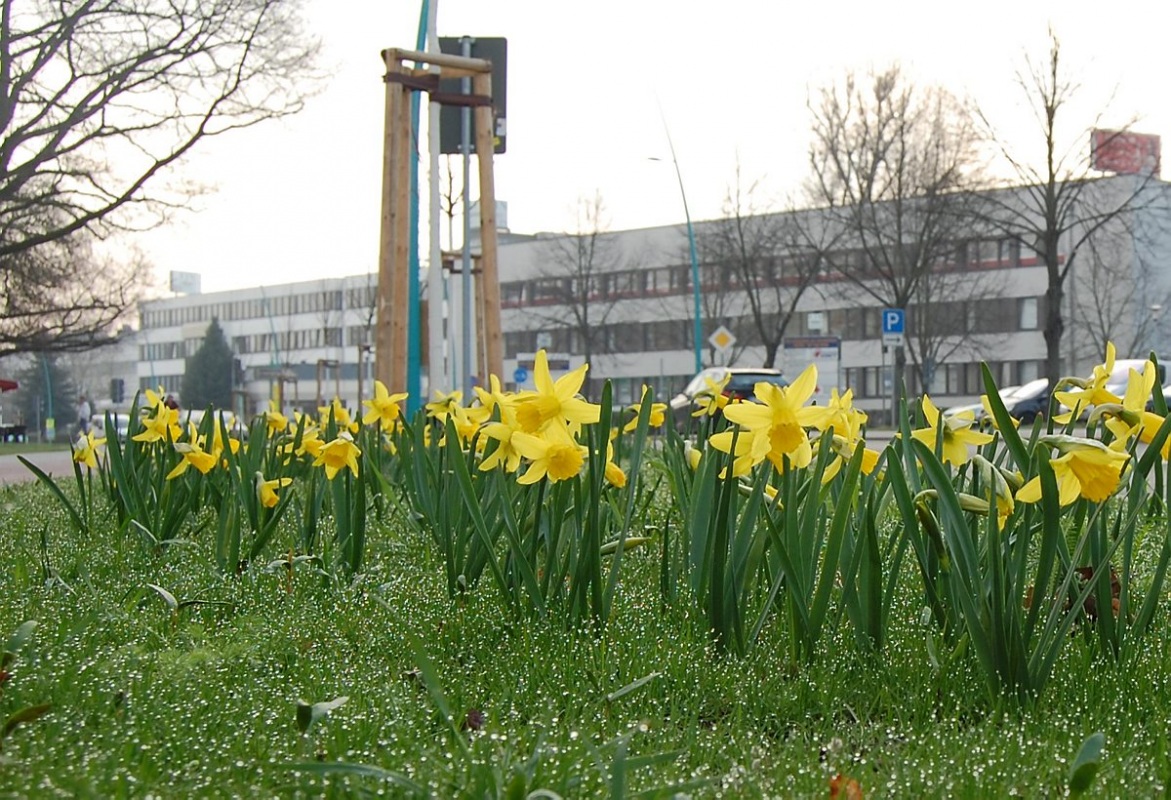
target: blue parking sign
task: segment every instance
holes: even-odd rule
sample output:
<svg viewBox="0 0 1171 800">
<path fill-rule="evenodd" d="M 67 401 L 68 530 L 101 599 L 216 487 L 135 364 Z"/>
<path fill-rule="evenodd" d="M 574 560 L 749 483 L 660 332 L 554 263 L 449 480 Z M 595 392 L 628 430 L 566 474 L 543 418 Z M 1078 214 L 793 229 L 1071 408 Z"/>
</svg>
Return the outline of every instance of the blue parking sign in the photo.
<svg viewBox="0 0 1171 800">
<path fill-rule="evenodd" d="M 883 344 L 888 345 L 902 346 L 904 342 L 905 324 L 905 309 L 899 308 L 883 308 L 882 312 L 881 327 Z"/>
<path fill-rule="evenodd" d="M 897 308 L 884 308 L 882 312 L 882 333 L 886 334 L 890 333 L 901 334 L 905 333 L 905 309 Z"/>
</svg>

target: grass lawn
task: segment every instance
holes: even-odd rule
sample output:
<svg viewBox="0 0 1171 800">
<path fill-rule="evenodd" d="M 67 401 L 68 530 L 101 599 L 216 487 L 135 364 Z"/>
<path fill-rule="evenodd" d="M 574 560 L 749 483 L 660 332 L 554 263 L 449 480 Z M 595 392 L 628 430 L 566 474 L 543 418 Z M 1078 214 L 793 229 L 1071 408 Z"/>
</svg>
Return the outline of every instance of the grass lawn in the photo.
<svg viewBox="0 0 1171 800">
<path fill-rule="evenodd" d="M 348 586 L 302 563 L 290 574 L 283 563 L 225 578 L 213 567 L 210 524 L 159 553 L 131 534 L 79 537 L 47 489 L 27 485 L 2 491 L 0 637 L 33 619 L 38 627 L 0 685 L 0 716 L 48 702 L 48 714 L 7 731 L 0 756 L 0 794 L 25 797 L 346 796 L 369 792 L 397 796 L 525 796 L 538 789 L 564 796 L 826 797 L 835 774 L 856 780 L 866 797 L 1053 797 L 1065 793 L 1070 763 L 1084 740 L 1098 730 L 1106 736 L 1102 763 L 1091 796 L 1162 797 L 1169 777 L 1168 738 L 1171 733 L 1171 642 L 1164 610 L 1140 655 L 1121 666 L 1101 655 L 1091 631 L 1075 631 L 1042 698 L 1023 710 L 1014 702 L 992 700 L 969 653 L 935 665 L 924 642 L 932 629 L 922 622 L 921 581 L 909 570 L 897 596 L 885 653 L 862 654 L 845 624 L 823 643 L 811 665 L 790 663 L 788 647 L 766 635 L 744 658 L 719 654 L 682 586 L 672 604 L 662 599 L 656 546 L 629 552 L 613 616 L 603 629 L 565 630 L 561 622 L 510 618 L 486 583 L 452 600 L 432 546 L 394 517 L 372 526 L 365 570 Z M 344 700 L 302 733 L 297 705 Z"/>
</svg>

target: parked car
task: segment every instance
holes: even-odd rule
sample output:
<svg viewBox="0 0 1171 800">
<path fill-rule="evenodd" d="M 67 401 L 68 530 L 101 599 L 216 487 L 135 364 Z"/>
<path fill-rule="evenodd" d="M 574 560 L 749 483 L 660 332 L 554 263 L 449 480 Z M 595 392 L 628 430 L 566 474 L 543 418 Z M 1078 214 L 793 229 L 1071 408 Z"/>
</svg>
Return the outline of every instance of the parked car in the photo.
<svg viewBox="0 0 1171 800">
<path fill-rule="evenodd" d="M 765 382 L 784 387 L 789 383 L 779 369 L 763 368 L 711 367 L 703 370 L 694 377 L 683 390 L 669 401 L 670 410 L 677 427 L 686 427 L 688 419 L 696 408 L 696 396 L 708 389 L 708 379 L 717 384 L 727 378 L 721 394 L 732 400 L 755 401 L 754 394 L 756 383 Z"/>
<path fill-rule="evenodd" d="M 114 428 L 114 432 L 119 440 L 124 441 L 129 436 L 130 414 L 109 412 Z M 111 432 L 106 429 L 106 417 L 105 412 L 91 415 L 90 427 L 96 437 L 108 438 Z"/>
<path fill-rule="evenodd" d="M 983 419 L 986 415 L 984 407 L 980 401 L 976 403 L 949 407 L 942 412 L 945 419 L 966 412 L 971 412 L 974 420 L 979 421 Z M 999 389 L 999 394 L 1006 408 L 1011 408 L 1014 402 L 1015 393 L 1021 389 L 1021 386 L 1012 386 Z"/>
<path fill-rule="evenodd" d="M 1162 393 L 1166 404 L 1171 408 L 1171 386 L 1163 386 Z M 1155 411 L 1154 403 L 1154 399 L 1153 397 L 1146 402 L 1146 410 L 1151 411 Z"/>
<path fill-rule="evenodd" d="M 1047 379 L 1041 378 L 1022 385 L 1005 404 L 1011 416 L 1026 424 L 1032 423 L 1038 416 L 1045 417 L 1049 412 L 1051 394 L 1049 390 L 1049 384 Z"/>
</svg>

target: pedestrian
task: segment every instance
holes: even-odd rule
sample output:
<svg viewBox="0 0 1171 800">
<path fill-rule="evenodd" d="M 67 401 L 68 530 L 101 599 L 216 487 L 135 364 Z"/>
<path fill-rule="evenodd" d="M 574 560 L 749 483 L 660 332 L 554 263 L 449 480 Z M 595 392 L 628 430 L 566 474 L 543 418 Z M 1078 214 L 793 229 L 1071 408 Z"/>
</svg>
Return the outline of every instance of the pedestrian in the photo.
<svg viewBox="0 0 1171 800">
<path fill-rule="evenodd" d="M 77 409 L 79 432 L 83 435 L 88 434 L 90 430 L 90 424 L 92 412 L 92 408 L 86 396 L 83 394 L 79 397 Z"/>
</svg>

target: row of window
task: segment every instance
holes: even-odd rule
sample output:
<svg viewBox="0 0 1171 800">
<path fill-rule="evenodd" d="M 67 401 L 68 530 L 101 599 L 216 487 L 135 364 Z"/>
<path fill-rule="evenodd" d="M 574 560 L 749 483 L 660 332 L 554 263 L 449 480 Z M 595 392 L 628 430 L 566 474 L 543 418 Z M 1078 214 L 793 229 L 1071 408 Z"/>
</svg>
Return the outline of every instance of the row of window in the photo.
<svg viewBox="0 0 1171 800">
<path fill-rule="evenodd" d="M 212 318 L 224 321 L 230 321 L 259 318 L 283 317 L 307 313 L 326 313 L 342 310 L 343 293 L 339 290 L 320 291 L 283 295 L 254 299 L 196 304 L 173 308 L 148 309 L 143 311 L 142 324 L 144 328 L 173 327 L 190 323 L 210 323 Z M 353 299 L 364 301 L 367 287 L 348 292 Z M 367 308 L 370 303 L 356 304 L 352 302 L 351 307 Z"/>
<path fill-rule="evenodd" d="M 531 352 L 543 346 L 552 352 L 587 353 L 631 353 L 686 349 L 692 348 L 694 332 L 688 318 L 645 322 L 627 322 L 590 327 L 590 342 L 585 342 L 582 330 L 568 327 L 543 331 L 512 331 L 504 333 L 506 353 Z M 1011 333 L 1038 329 L 1043 297 L 957 301 L 908 308 L 907 333 L 913 336 L 923 327 L 923 314 L 930 314 L 930 329 L 934 335 L 952 336 Z M 881 339 L 881 307 L 796 312 L 786 331 L 786 335 L 833 335 L 848 341 Z M 758 346 L 763 344 L 759 329 L 749 316 L 723 321 L 743 346 Z M 706 319 L 704 339 L 715 330 L 717 323 Z M 766 318 L 766 324 L 776 325 L 775 315 Z"/>
<path fill-rule="evenodd" d="M 930 391 L 934 394 L 955 396 L 962 395 L 977 396 L 985 392 L 980 362 L 939 365 L 935 370 Z M 893 367 L 889 364 L 884 367 L 879 366 L 848 368 L 844 370 L 845 387 L 852 389 L 855 398 L 878 398 L 891 396 Z M 991 361 L 985 362 L 1000 388 L 1025 384 L 1043 375 L 1044 363 L 1039 360 L 1021 360 L 1017 361 Z M 924 392 L 920 371 L 908 363 L 906 379 L 908 395 L 915 397 Z"/>
<path fill-rule="evenodd" d="M 575 303 L 590 300 L 610 300 L 651 297 L 691 291 L 691 268 L 687 265 L 670 266 L 601 272 L 587 277 L 549 276 L 529 280 L 502 282 L 501 287 L 502 306 L 517 307 L 533 304 Z M 750 276 L 728 264 L 706 264 L 699 267 L 701 289 L 705 291 L 731 290 L 743 287 L 749 282 L 761 287 L 793 281 L 811 266 L 798 260 L 813 257 L 806 255 L 783 255 L 761 259 Z M 1030 250 L 1023 251 L 1019 243 L 1009 238 L 961 241 L 939 260 L 939 269 L 949 271 L 976 269 L 1010 268 L 1037 264 L 1037 254 Z M 848 268 L 857 272 L 879 274 L 866 250 L 856 249 L 830 253 L 823 259 L 822 271 L 828 275 Z"/>
<path fill-rule="evenodd" d="M 280 353 L 325 347 L 342 346 L 342 330 L 339 326 L 282 332 L 235 336 L 231 337 L 231 348 L 236 355 L 251 353 Z M 139 359 L 146 362 L 186 358 L 196 352 L 203 339 L 190 339 L 182 342 L 163 342 L 140 345 Z M 364 328 L 351 329 L 351 335 L 354 330 L 364 331 Z"/>
</svg>

